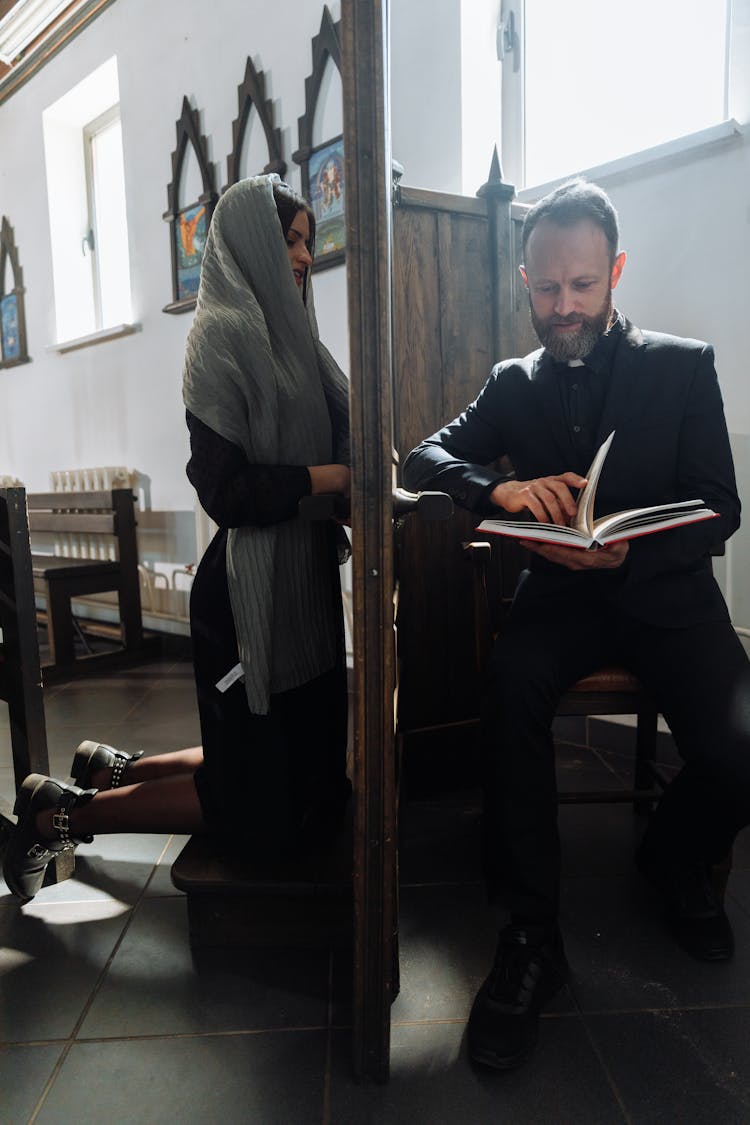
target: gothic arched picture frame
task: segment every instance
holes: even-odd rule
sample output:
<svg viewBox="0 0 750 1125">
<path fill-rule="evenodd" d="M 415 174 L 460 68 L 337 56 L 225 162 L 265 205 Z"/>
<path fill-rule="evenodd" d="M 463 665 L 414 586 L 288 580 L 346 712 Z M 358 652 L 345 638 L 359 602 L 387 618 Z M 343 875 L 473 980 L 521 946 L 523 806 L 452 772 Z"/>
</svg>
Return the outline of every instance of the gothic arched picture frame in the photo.
<svg viewBox="0 0 750 1125">
<path fill-rule="evenodd" d="M 29 362 L 30 358 L 27 351 L 23 277 L 14 236 L 14 231 L 7 217 L 3 216 L 0 225 L 0 368 L 7 368 Z M 7 289 L 9 268 L 12 276 L 12 285 Z"/>
<path fill-rule="evenodd" d="M 203 252 L 212 214 L 218 198 L 214 184 L 214 170 L 208 158 L 207 140 L 200 132 L 199 111 L 191 108 L 187 97 L 183 97 L 181 116 L 176 123 L 177 143 L 171 158 L 173 179 L 168 186 L 168 209 L 162 217 L 170 223 L 170 235 L 173 299 L 163 308 L 163 312 L 178 313 L 192 310 L 196 305 Z M 181 201 L 180 186 L 189 144 L 197 157 L 202 183 L 202 191 L 195 201 L 186 204 Z"/>
<path fill-rule="evenodd" d="M 318 271 L 342 263 L 345 257 L 345 191 L 343 135 L 336 136 L 317 145 L 313 146 L 313 131 L 316 111 L 326 68 L 330 60 L 341 74 L 340 21 L 334 23 L 328 7 L 324 6 L 320 29 L 312 41 L 313 71 L 305 80 L 305 113 L 298 120 L 299 147 L 292 158 L 301 168 L 302 193 L 310 202 L 316 217 L 316 249 L 314 270 Z"/>
</svg>

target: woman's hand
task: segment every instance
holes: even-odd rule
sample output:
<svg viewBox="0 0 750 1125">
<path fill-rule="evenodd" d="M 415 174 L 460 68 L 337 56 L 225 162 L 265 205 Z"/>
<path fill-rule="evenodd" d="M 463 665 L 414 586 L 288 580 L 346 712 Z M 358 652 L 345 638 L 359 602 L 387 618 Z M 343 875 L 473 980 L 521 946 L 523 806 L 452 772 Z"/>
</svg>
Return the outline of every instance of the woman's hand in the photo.
<svg viewBox="0 0 750 1125">
<path fill-rule="evenodd" d="M 527 481 L 510 480 L 499 484 L 492 491 L 489 498 L 492 503 L 510 513 L 515 513 L 528 509 L 539 522 L 568 525 L 572 517 L 576 514 L 577 502 L 570 489 L 580 489 L 587 483 L 586 479 L 573 472 L 567 472 L 560 475 L 543 477 Z"/>
<path fill-rule="evenodd" d="M 311 493 L 314 495 L 326 493 L 338 493 L 344 496 L 348 497 L 350 493 L 350 470 L 348 466 L 340 464 L 327 464 L 329 465 L 307 466 L 311 482 Z"/>
</svg>

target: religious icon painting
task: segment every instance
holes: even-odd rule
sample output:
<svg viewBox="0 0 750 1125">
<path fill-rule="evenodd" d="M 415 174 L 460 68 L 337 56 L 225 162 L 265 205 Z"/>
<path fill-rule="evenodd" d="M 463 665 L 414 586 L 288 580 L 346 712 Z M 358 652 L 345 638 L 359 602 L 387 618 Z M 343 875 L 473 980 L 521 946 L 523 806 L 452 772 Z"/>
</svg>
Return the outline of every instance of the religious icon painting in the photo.
<svg viewBox="0 0 750 1125">
<path fill-rule="evenodd" d="M 316 219 L 315 260 L 318 267 L 322 265 L 328 255 L 343 252 L 345 245 L 345 185 L 343 137 L 340 137 L 310 152 L 308 166 L 310 200 Z"/>
<path fill-rule="evenodd" d="M 200 269 L 207 236 L 207 210 L 205 205 L 200 204 L 190 207 L 180 213 L 173 228 L 177 246 L 177 301 L 197 296 L 200 279 Z"/>
<path fill-rule="evenodd" d="M 11 294 L 0 298 L 0 326 L 1 358 L 5 362 L 20 359 L 20 338 L 18 318 L 18 306 L 16 294 Z"/>
<path fill-rule="evenodd" d="M 29 362 L 30 358 L 27 351 L 25 319 L 23 273 L 20 264 L 13 229 L 5 215 L 0 222 L 0 368 L 6 368 Z"/>
</svg>

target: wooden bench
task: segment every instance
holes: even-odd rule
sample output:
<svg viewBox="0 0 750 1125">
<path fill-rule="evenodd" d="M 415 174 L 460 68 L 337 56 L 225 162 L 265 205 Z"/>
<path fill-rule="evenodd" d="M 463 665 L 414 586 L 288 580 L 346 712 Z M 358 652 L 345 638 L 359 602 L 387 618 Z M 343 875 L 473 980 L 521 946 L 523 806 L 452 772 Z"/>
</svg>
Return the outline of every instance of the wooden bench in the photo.
<svg viewBox="0 0 750 1125">
<path fill-rule="evenodd" d="M 15 791 L 30 772 L 49 773 L 49 763 L 37 631 L 36 614 L 25 491 L 21 486 L 0 490 L 0 699 L 7 701 Z M 72 853 L 65 853 L 51 866 L 58 880 L 72 873 Z M 10 804 L 0 797 L 0 838 L 14 823 Z"/>
<path fill-rule="evenodd" d="M 190 944 L 194 947 L 259 947 L 348 948 L 352 941 L 352 832 L 350 818 L 329 849 L 272 865 L 255 862 L 248 856 L 212 837 L 193 835 L 171 867 L 173 885 L 186 893 Z"/>
<path fill-rule="evenodd" d="M 74 557 L 70 554 L 63 555 L 32 553 L 32 563 L 35 591 L 45 598 L 51 664 L 44 669 L 82 670 L 112 654 L 90 654 L 75 660 L 75 625 L 71 605 L 72 598 L 105 592 L 115 591 L 118 595 L 121 643 L 126 653 L 139 653 L 143 647 L 143 636 L 134 499 L 130 488 L 112 490 L 29 494 L 27 498 L 31 533 L 50 536 L 110 536 L 115 544 L 115 558 Z"/>
</svg>

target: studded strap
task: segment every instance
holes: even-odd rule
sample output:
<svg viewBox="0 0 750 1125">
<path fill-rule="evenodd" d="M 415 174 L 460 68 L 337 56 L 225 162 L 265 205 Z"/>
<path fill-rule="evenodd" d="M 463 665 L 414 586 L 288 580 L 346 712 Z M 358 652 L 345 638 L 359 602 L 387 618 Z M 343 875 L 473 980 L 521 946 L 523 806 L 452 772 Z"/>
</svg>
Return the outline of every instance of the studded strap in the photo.
<svg viewBox="0 0 750 1125">
<path fill-rule="evenodd" d="M 123 777 L 126 768 L 143 756 L 143 750 L 132 755 L 128 755 L 118 754 L 113 762 L 111 779 L 109 788 L 114 789 L 120 787 L 124 784 Z"/>
<path fill-rule="evenodd" d="M 87 789 L 77 793 L 69 790 L 65 791 L 60 795 L 59 804 L 52 817 L 52 826 L 56 832 L 64 850 L 74 849 L 78 843 L 89 843 L 93 841 L 93 836 L 89 834 L 77 837 L 71 837 L 70 832 L 69 811 L 77 804 L 81 804 L 89 802 L 98 791 L 94 789 Z"/>
</svg>

